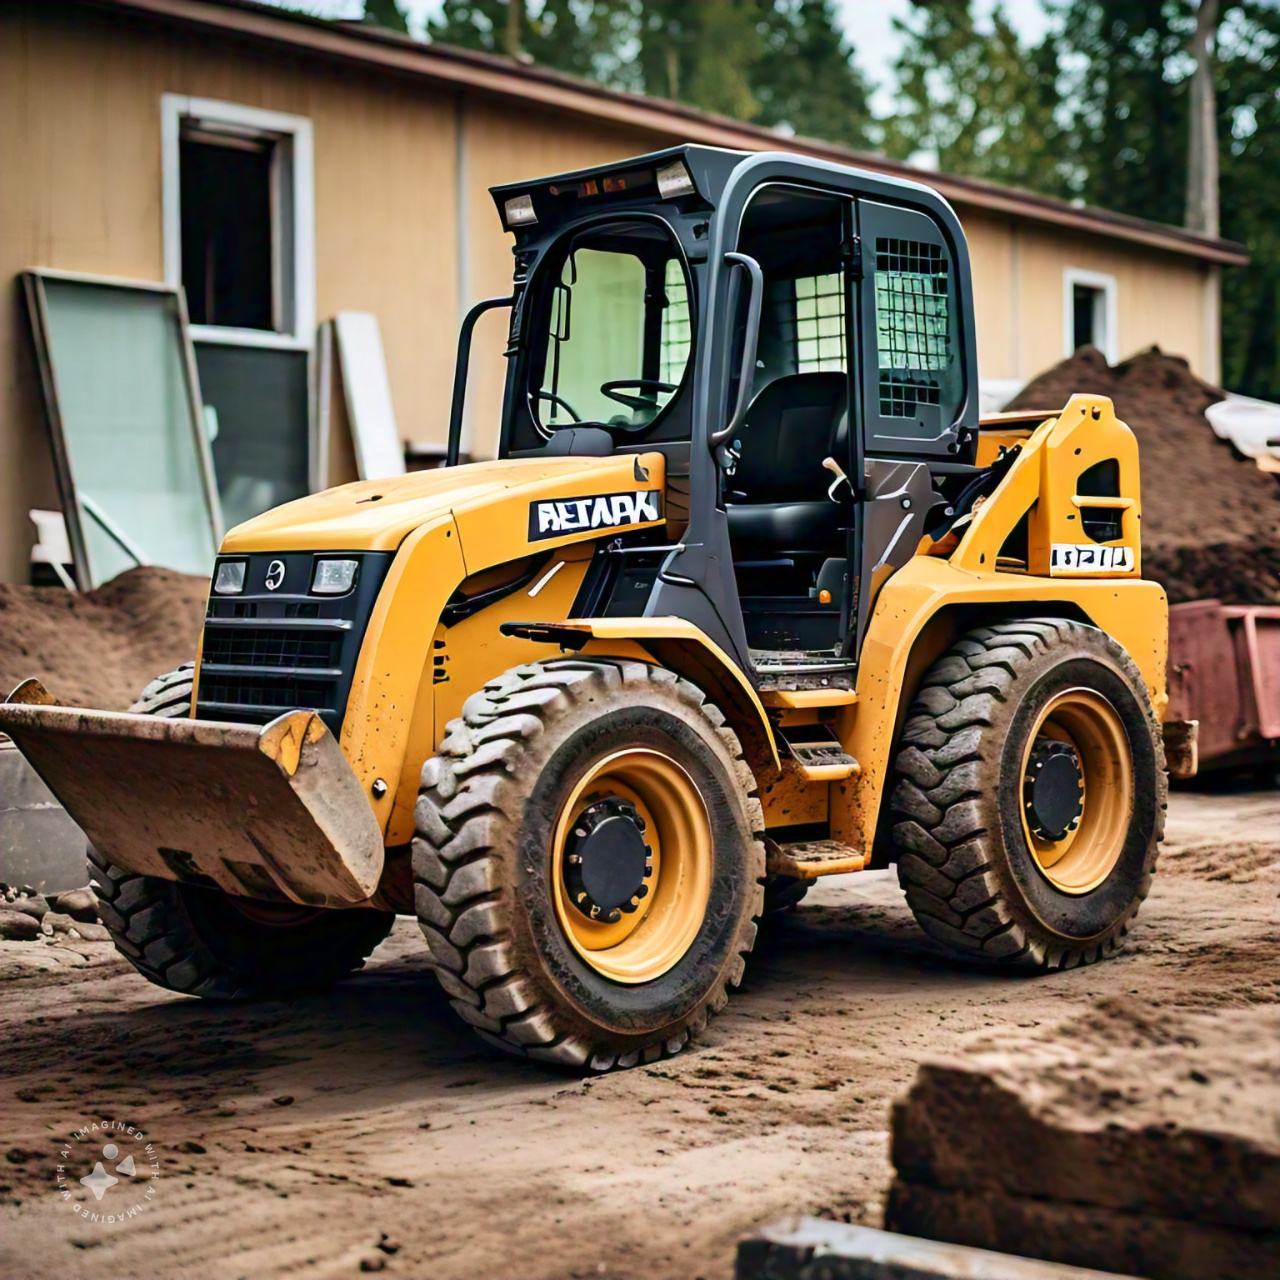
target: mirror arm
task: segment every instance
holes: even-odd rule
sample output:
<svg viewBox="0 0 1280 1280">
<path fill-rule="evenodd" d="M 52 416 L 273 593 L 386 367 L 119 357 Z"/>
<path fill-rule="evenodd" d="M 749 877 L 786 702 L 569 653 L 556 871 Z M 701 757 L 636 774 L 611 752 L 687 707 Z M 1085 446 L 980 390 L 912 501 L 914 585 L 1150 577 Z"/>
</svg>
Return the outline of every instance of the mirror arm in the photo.
<svg viewBox="0 0 1280 1280">
<path fill-rule="evenodd" d="M 501 307 L 514 305 L 514 295 L 483 300 L 473 306 L 462 321 L 459 334 L 447 447 L 446 466 L 454 466 L 458 464 L 472 335 L 478 319 L 487 311 Z"/>
<path fill-rule="evenodd" d="M 737 402 L 731 421 L 722 429 L 709 435 L 709 445 L 713 451 L 740 430 L 749 406 L 753 387 L 764 286 L 762 270 L 758 262 L 749 255 L 732 252 L 725 254 L 725 261 L 736 267 L 744 267 L 750 277 L 751 287 L 748 308 L 747 328 L 740 372 Z"/>
</svg>

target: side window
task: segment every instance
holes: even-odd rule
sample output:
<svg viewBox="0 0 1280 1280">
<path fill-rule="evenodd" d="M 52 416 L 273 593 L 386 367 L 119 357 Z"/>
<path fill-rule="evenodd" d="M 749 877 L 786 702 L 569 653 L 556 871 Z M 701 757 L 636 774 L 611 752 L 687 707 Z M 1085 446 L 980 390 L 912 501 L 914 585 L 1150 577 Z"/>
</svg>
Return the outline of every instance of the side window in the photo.
<svg viewBox="0 0 1280 1280">
<path fill-rule="evenodd" d="M 842 372 L 846 370 L 845 311 L 843 278 L 839 272 L 799 278 L 794 281 L 795 329 L 795 371 L 799 373 L 820 372 Z"/>
<path fill-rule="evenodd" d="M 955 438 L 951 429 L 965 402 L 965 373 L 955 265 L 939 227 L 926 214 L 860 200 L 859 221 L 864 267 L 861 297 L 864 405 L 867 448 L 873 452 L 946 453 Z"/>
<path fill-rule="evenodd" d="M 556 399 L 544 398 L 545 425 L 556 428 L 577 418 L 587 421 L 607 421 L 619 411 L 619 405 L 600 392 L 601 383 L 611 378 L 640 378 L 642 369 L 645 274 L 642 262 L 632 254 L 581 248 L 565 261 L 561 282 L 554 299 L 551 318 L 551 385 L 545 389 Z"/>
<path fill-rule="evenodd" d="M 666 263 L 664 283 L 666 303 L 663 313 L 660 342 L 660 380 L 669 384 L 678 385 L 684 373 L 692 346 L 691 317 L 687 284 L 680 262 L 673 258 Z"/>
<path fill-rule="evenodd" d="M 941 397 L 940 375 L 951 362 L 949 314 L 948 262 L 938 244 L 879 236 L 875 239 L 875 266 L 874 283 L 880 412 L 883 416 L 914 418 L 920 405 L 939 405 Z"/>
</svg>

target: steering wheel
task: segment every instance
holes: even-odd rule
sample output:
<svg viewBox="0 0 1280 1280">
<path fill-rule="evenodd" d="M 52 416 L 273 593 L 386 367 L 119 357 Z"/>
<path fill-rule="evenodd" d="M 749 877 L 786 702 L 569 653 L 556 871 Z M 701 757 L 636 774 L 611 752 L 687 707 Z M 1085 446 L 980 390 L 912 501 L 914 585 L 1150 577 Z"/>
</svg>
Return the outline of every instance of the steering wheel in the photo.
<svg viewBox="0 0 1280 1280">
<path fill-rule="evenodd" d="M 643 411 L 657 408 L 657 394 L 662 393 L 670 393 L 677 390 L 677 386 L 656 379 L 632 379 L 612 380 L 601 385 L 600 393 L 630 409 Z M 616 389 L 624 387 L 636 387 L 642 390 L 651 390 L 651 395 L 647 397 L 626 394 Z"/>
<path fill-rule="evenodd" d="M 537 399 L 548 401 L 565 409 L 575 424 L 579 424 L 583 421 L 580 415 L 567 400 L 557 394 L 543 390 L 538 390 L 535 394 Z"/>
</svg>

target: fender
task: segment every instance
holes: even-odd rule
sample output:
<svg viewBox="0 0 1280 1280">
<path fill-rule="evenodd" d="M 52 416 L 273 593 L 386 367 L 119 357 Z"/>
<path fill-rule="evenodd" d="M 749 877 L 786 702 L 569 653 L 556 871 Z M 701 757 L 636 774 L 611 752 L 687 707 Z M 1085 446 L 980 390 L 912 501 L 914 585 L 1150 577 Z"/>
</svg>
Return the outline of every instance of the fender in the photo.
<svg viewBox="0 0 1280 1280">
<path fill-rule="evenodd" d="M 916 556 L 881 588 L 860 656 L 855 703 L 838 711 L 835 730 L 844 748 L 862 767 L 858 777 L 831 785 L 844 789 L 844 804 L 832 800 L 832 838 L 870 854 L 874 842 L 884 789 L 891 771 L 898 726 L 923 671 L 939 652 L 920 652 L 930 623 L 958 613 L 963 624 L 944 629 L 931 649 L 946 649 L 952 634 L 998 618 L 1063 615 L 1092 623 L 1121 643 L 1141 672 L 1158 719 L 1163 718 L 1168 699 L 1165 685 L 1168 603 L 1164 589 L 1156 582 L 1125 580 L 1122 590 L 1114 579 L 1063 579 L 991 571 L 973 572 L 936 557 Z"/>
<path fill-rule="evenodd" d="M 673 616 L 635 618 L 616 617 L 543 624 L 512 622 L 501 625 L 502 634 L 555 644 L 595 656 L 650 657 L 693 682 L 714 699 L 741 740 L 746 758 L 758 781 L 764 781 L 780 772 L 780 759 L 772 727 L 758 694 L 737 665 L 695 624 Z"/>
</svg>

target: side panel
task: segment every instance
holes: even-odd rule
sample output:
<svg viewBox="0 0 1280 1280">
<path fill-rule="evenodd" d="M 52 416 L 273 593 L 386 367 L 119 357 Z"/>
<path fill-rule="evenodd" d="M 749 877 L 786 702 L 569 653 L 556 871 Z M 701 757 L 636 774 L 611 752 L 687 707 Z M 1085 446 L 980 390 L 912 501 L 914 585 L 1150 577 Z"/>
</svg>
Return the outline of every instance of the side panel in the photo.
<svg viewBox="0 0 1280 1280">
<path fill-rule="evenodd" d="M 1165 672 L 1167 652 L 1168 606 L 1164 590 L 1155 582 L 1042 578 L 1017 574 L 968 572 L 942 559 L 920 556 L 901 569 L 881 590 L 862 650 L 857 683 L 858 702 L 839 711 L 835 727 L 845 749 L 858 760 L 862 771 L 854 785 L 841 784 L 846 803 L 839 804 L 833 792 L 831 837 L 868 853 L 873 845 L 884 786 L 889 774 L 902 699 L 910 694 L 912 650 L 930 620 L 947 608 L 962 605 L 1033 616 L 1083 615 L 1123 646 L 1139 667 L 1158 717 L 1163 718 L 1167 703 Z"/>
<path fill-rule="evenodd" d="M 397 794 L 395 786 L 411 730 L 422 711 L 430 719 L 430 705 L 420 709 L 417 697 L 424 668 L 428 667 L 434 630 L 442 608 L 466 574 L 458 533 L 451 516 L 445 515 L 419 528 L 406 539 L 392 564 L 369 623 L 357 663 L 341 734 L 341 747 L 369 797 L 380 827 L 386 829 Z M 381 799 L 372 796 L 373 783 L 380 778 L 388 787 Z"/>
<path fill-rule="evenodd" d="M 565 548 L 554 556 L 531 583 L 451 626 L 439 621 L 431 632 L 431 650 L 420 670 L 413 721 L 400 767 L 395 803 L 386 836 L 388 845 L 402 844 L 412 838 L 414 809 L 422 766 L 442 739 L 447 722 L 460 714 L 463 702 L 489 680 L 522 663 L 544 659 L 559 652 L 545 644 L 500 634 L 499 626 L 508 621 L 561 620 L 569 614 L 594 550 L 593 542 Z"/>
</svg>

